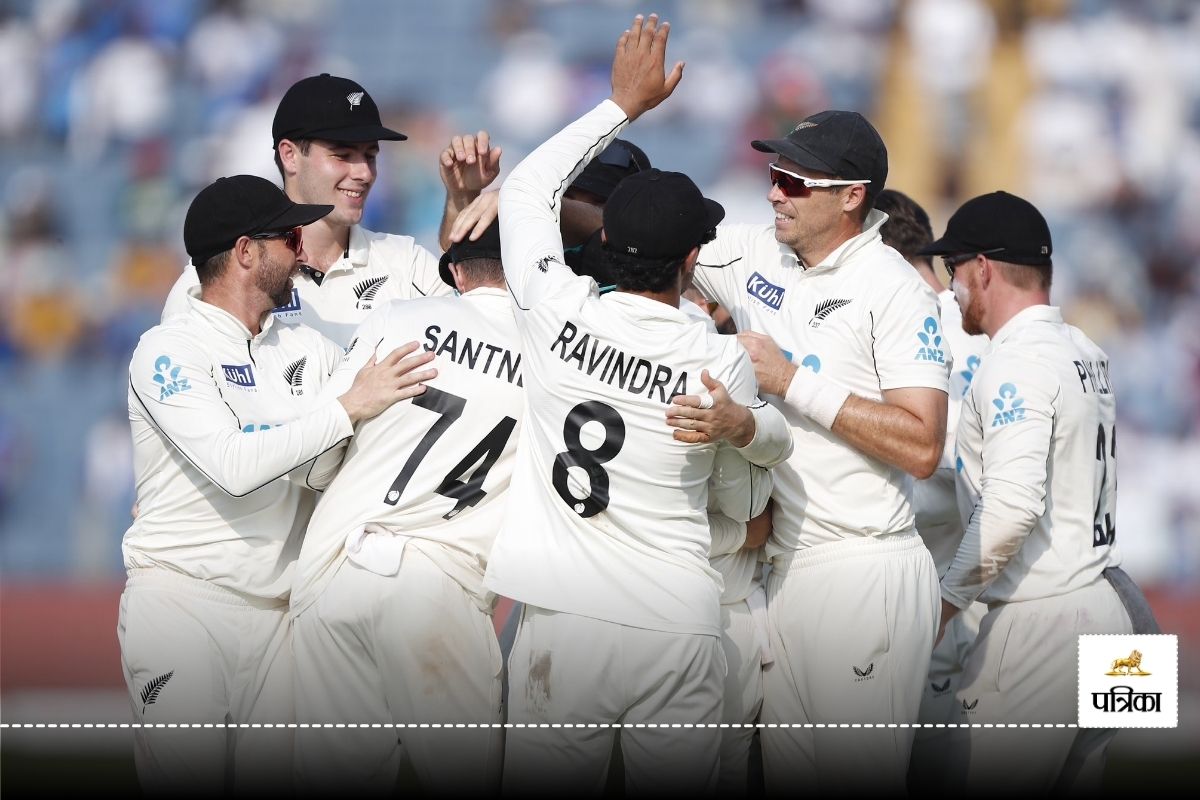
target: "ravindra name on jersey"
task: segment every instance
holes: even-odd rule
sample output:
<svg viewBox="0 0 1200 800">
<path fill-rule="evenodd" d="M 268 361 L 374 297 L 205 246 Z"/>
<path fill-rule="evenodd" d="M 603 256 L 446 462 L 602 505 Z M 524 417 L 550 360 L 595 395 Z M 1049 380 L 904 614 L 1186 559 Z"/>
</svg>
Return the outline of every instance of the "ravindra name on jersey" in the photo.
<svg viewBox="0 0 1200 800">
<path fill-rule="evenodd" d="M 485 582 L 490 589 L 538 607 L 659 631 L 720 635 L 719 610 L 720 578 L 709 565 L 708 486 L 718 444 L 692 445 L 675 441 L 665 421 L 666 406 L 674 394 L 706 392 L 699 378 L 705 368 L 725 384 L 736 403 L 755 403 L 756 384 L 749 359 L 734 338 L 712 334 L 677 308 L 631 293 L 615 292 L 600 297 L 594 280 L 573 275 L 565 263 L 557 223 L 563 178 L 608 144 L 628 120 L 618 106 L 608 100 L 546 143 L 511 175 L 501 191 L 503 260 L 521 331 L 528 413 L 509 496 L 509 514 L 494 547 Z"/>
<path fill-rule="evenodd" d="M 439 372 L 421 395 L 393 406 L 377 417 L 360 423 L 340 468 L 313 515 L 298 562 L 292 608 L 298 613 L 316 599 L 347 555 L 377 574 L 395 574 L 406 541 L 439 543 L 440 547 L 422 549 L 484 607 L 491 603 L 480 582 L 500 523 L 524 413 L 522 357 L 509 296 L 503 289 L 478 288 L 458 298 L 435 298 L 391 303 L 373 313 L 357 331 L 343 365 L 330 380 L 330 391 L 344 391 L 372 354 L 382 359 L 394 348 L 414 340 L 437 357 L 431 364 Z"/>
</svg>

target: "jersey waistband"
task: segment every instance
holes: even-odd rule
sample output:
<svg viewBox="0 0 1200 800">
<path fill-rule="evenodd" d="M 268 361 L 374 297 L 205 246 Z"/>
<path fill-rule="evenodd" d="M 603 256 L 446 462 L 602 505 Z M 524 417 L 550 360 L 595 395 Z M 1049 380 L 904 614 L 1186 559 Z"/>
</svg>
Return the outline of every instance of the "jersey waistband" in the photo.
<svg viewBox="0 0 1200 800">
<path fill-rule="evenodd" d="M 780 573 L 853 558 L 875 557 L 883 555 L 906 553 L 924 548 L 923 542 L 915 528 L 906 531 L 878 536 L 861 536 L 813 546 L 777 555 L 771 559 L 772 571 Z"/>
<path fill-rule="evenodd" d="M 127 571 L 128 577 L 125 589 L 140 588 L 159 588 L 186 593 L 199 599 L 236 606 L 266 610 L 287 610 L 289 600 L 275 598 L 269 599 L 252 596 L 216 585 L 210 581 L 159 568 L 134 568 Z"/>
</svg>

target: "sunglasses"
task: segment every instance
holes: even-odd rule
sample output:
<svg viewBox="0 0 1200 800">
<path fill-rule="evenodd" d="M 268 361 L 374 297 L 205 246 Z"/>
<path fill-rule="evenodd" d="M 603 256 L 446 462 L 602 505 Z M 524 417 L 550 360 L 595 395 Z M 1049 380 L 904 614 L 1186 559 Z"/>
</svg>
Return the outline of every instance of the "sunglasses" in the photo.
<svg viewBox="0 0 1200 800">
<path fill-rule="evenodd" d="M 952 282 L 955 271 L 962 264 L 973 260 L 979 255 L 993 255 L 1002 252 L 1006 248 L 1000 247 L 972 253 L 962 254 L 942 257 L 943 264 Z"/>
<path fill-rule="evenodd" d="M 286 231 L 280 231 L 255 234 L 247 237 L 254 240 L 268 240 L 281 239 L 288 248 L 294 253 L 298 255 L 301 251 L 302 247 L 302 227 L 298 226 Z"/>
<path fill-rule="evenodd" d="M 789 197 L 810 197 L 813 188 L 826 188 L 859 184 L 869 184 L 870 180 L 817 179 L 803 176 L 784 169 L 774 163 L 769 164 L 771 185 L 778 187 L 783 194 Z"/>
</svg>

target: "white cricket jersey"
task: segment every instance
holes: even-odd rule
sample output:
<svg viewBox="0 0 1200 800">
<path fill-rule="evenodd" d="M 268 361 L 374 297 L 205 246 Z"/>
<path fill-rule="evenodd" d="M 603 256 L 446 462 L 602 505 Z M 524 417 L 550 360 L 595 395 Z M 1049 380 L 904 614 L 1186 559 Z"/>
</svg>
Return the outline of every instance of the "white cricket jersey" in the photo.
<svg viewBox="0 0 1200 800">
<path fill-rule="evenodd" d="M 963 330 L 961 312 L 952 291 L 946 289 L 938 295 L 943 331 L 947 345 L 946 361 L 951 364 L 947 420 L 947 434 L 942 457 L 934 474 L 930 478 L 914 482 L 913 502 L 917 529 L 933 558 L 938 576 L 945 575 L 962 539 L 963 529 L 956 496 L 954 457 L 955 436 L 962 400 L 989 344 L 986 335 L 969 335 Z"/>
<path fill-rule="evenodd" d="M 306 266 L 293 278 L 294 286 L 290 303 L 273 310 L 274 314 L 285 321 L 307 325 L 343 347 L 348 344 L 354 331 L 373 309 L 385 305 L 391 300 L 453 295 L 453 291 L 438 275 L 438 258 L 407 236 L 373 232 L 355 224 L 350 230 L 349 246 L 340 259 L 323 272 Z M 186 310 L 186 299 L 190 288 L 200 286 L 195 268 L 189 262 L 169 294 L 162 315 L 162 321 Z"/>
<path fill-rule="evenodd" d="M 394 405 L 375 418 L 360 423 L 337 474 L 322 497 L 306 533 L 295 577 L 291 606 L 298 613 L 317 598 L 348 553 L 358 564 L 379 574 L 395 574 L 408 539 L 445 545 L 422 550 L 485 606 L 487 599 L 481 584 L 492 542 L 500 525 L 524 411 L 521 350 L 508 291 L 481 287 L 457 298 L 435 298 L 389 303 L 368 317 L 356 333 L 346 359 L 330 381 L 331 393 L 348 388 L 357 372 L 373 353 L 381 360 L 395 348 L 414 340 L 436 356 L 431 365 L 439 371 L 421 396 Z"/>
<path fill-rule="evenodd" d="M 948 365 L 935 294 L 897 252 L 883 244 L 878 231 L 887 216 L 872 210 L 862 233 L 845 242 L 822 262 L 805 270 L 792 249 L 776 240 L 773 225 L 719 225 L 717 239 L 702 248 L 694 280 L 705 296 L 724 305 L 740 330 L 753 330 L 771 336 L 798 367 L 810 369 L 857 395 L 879 402 L 885 389 L 921 386 L 947 392 Z M 901 532 L 913 528 L 912 481 L 907 473 L 859 451 L 777 398 L 773 398 L 793 428 L 794 452 L 787 462 L 774 468 L 776 511 L 767 553 L 771 556 L 848 538 Z"/>
<path fill-rule="evenodd" d="M 618 106 L 607 100 L 537 149 L 514 170 L 501 189 L 501 235 L 505 268 L 521 334 L 528 407 L 525 433 L 519 444 L 506 521 L 494 545 L 485 581 L 493 591 L 539 607 L 652 630 L 720 636 L 719 577 L 709 566 L 708 484 L 719 445 L 676 442 L 664 416 L 672 395 L 704 392 L 700 371 L 708 369 L 739 403 L 753 404 L 757 387 L 749 359 L 734 337 L 718 336 L 677 308 L 631 293 L 615 292 L 601 296 L 593 279 L 575 276 L 565 265 L 558 221 L 562 191 L 577 172 L 629 122 Z"/>
<path fill-rule="evenodd" d="M 1069 593 L 1097 581 L 1104 568 L 1120 564 L 1115 547 L 1116 464 L 1115 399 L 1110 382 L 1107 355 L 1077 328 L 1064 323 L 1059 308 L 1041 305 L 1021 310 L 998 331 L 966 394 L 957 431 L 958 499 L 965 527 L 964 539 L 942 584 L 942 597 L 961 609 L 971 602 L 1023 601 Z"/>
<path fill-rule="evenodd" d="M 254 336 L 238 319 L 214 305 L 189 296 L 187 312 L 143 334 L 130 363 L 129 417 L 132 428 L 138 515 L 122 540 L 125 568 L 163 567 L 258 598 L 285 599 L 290 589 L 292 567 L 314 498 L 306 481 L 310 460 L 353 434 L 349 418 L 337 399 L 318 392 L 341 359 L 342 350 L 313 330 L 265 316 L 261 332 Z"/>
</svg>

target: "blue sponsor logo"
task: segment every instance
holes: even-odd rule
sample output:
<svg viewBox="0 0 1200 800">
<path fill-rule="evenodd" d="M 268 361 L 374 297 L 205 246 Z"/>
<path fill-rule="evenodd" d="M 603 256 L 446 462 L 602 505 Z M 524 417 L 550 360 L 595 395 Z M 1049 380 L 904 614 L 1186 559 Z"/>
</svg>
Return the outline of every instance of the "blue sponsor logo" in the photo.
<svg viewBox="0 0 1200 800">
<path fill-rule="evenodd" d="M 820 358 L 814 354 L 809 354 L 804 357 L 801 362 L 801 366 L 809 369 L 816 373 L 820 373 L 822 365 Z"/>
<path fill-rule="evenodd" d="M 942 337 L 938 332 L 939 328 L 937 319 L 931 316 L 924 319 L 923 330 L 917 333 L 917 338 L 922 343 L 915 356 L 915 360 L 932 362 L 942 364 L 946 363 L 944 351 L 941 347 Z"/>
<path fill-rule="evenodd" d="M 991 427 L 1000 427 L 1026 420 L 1026 410 L 1023 406 L 1024 400 L 1018 396 L 1018 390 L 1014 383 L 1005 383 L 1000 386 L 997 398 L 992 401 L 998 412 L 993 416 Z"/>
<path fill-rule="evenodd" d="M 256 384 L 251 365 L 250 364 L 240 365 L 228 365 L 222 364 L 221 366 L 226 380 L 229 384 L 245 388 L 255 387 Z"/>
<path fill-rule="evenodd" d="M 180 366 L 173 366 L 171 359 L 165 355 L 160 355 L 154 362 L 155 373 L 151 378 L 160 388 L 160 401 L 164 400 L 172 395 L 187 391 L 192 388 L 186 377 L 180 377 Z"/>
<path fill-rule="evenodd" d="M 272 309 L 272 313 L 283 315 L 281 314 L 299 313 L 301 309 L 301 304 L 297 288 L 291 289 L 291 299 L 289 303 Z"/>
<path fill-rule="evenodd" d="M 981 363 L 981 359 L 976 355 L 972 354 L 966 360 L 967 369 L 960 371 L 960 375 L 964 381 L 964 386 L 961 395 L 965 397 L 970 388 L 974 375 Z"/>
<path fill-rule="evenodd" d="M 747 292 L 753 297 L 775 310 L 779 310 L 784 299 L 785 289 L 769 282 L 760 274 L 756 272 L 751 275 L 746 284 Z"/>
</svg>

